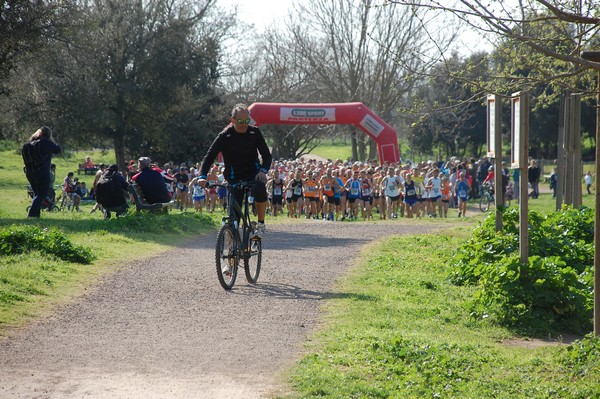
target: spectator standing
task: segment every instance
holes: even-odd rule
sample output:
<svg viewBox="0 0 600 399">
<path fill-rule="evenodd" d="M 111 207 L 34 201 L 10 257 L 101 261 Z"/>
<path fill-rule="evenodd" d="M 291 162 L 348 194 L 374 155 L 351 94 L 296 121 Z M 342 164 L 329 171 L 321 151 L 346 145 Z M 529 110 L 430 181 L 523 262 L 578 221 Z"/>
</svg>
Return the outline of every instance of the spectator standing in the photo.
<svg viewBox="0 0 600 399">
<path fill-rule="evenodd" d="M 588 195 L 591 195 L 591 189 L 593 182 L 593 177 L 591 171 L 588 171 L 586 175 L 584 176 L 584 180 L 586 187 Z"/>
<path fill-rule="evenodd" d="M 30 138 L 29 143 L 24 146 L 22 151 L 23 159 L 25 164 L 24 171 L 27 179 L 33 191 L 33 197 L 31 207 L 27 217 L 40 217 L 41 205 L 48 195 L 51 182 L 51 160 L 53 154 L 57 154 L 61 152 L 61 148 L 52 138 L 52 132 L 49 127 L 43 126 L 34 133 Z"/>
<path fill-rule="evenodd" d="M 79 207 L 81 198 L 77 192 L 76 188 L 77 189 L 76 185 L 77 181 L 74 177 L 74 172 L 68 172 L 68 173 L 64 180 L 62 185 L 64 194 L 68 196 L 70 200 L 68 207 L 72 210 L 77 210 L 78 212 L 82 212 Z"/>
<path fill-rule="evenodd" d="M 520 169 L 516 167 L 513 171 L 512 175 L 514 184 L 514 196 L 516 199 L 518 204 L 520 200 Z"/>
<path fill-rule="evenodd" d="M 541 172 L 536 160 L 531 160 L 530 165 L 528 169 L 528 174 L 527 176 L 529 184 L 531 185 L 532 191 L 529 196 L 534 199 L 537 199 L 539 196 L 539 181 Z"/>
<path fill-rule="evenodd" d="M 56 166 L 55 164 L 51 164 L 50 171 L 50 182 L 49 187 L 48 198 L 50 198 L 51 202 L 54 203 L 56 198 L 55 189 L 54 191 L 54 186 L 56 179 Z"/>
<path fill-rule="evenodd" d="M 105 171 L 107 166 L 103 163 L 101 163 L 98 170 L 95 175 L 93 184 L 92 186 L 93 196 L 96 197 L 97 183 L 100 178 Z M 96 203 L 91 210 L 90 213 L 94 213 L 97 209 L 101 209 L 101 205 L 97 202 Z"/>
</svg>

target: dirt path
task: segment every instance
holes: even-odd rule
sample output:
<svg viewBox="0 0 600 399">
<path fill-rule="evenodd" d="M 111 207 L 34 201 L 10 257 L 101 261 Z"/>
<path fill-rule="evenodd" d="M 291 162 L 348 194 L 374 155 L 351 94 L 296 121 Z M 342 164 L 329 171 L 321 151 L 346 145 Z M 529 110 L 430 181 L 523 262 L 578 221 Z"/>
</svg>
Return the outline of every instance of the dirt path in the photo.
<svg viewBox="0 0 600 399">
<path fill-rule="evenodd" d="M 323 300 L 334 294 L 332 288 L 336 278 L 346 271 L 361 248 L 375 239 L 386 235 L 429 232 L 437 228 L 436 224 L 418 225 L 406 221 L 374 224 L 304 221 L 294 224 L 271 224 L 264 245 L 263 270 L 257 285 L 249 285 L 241 273 L 232 292 L 225 292 L 218 284 L 214 269 L 214 234 L 202 237 L 187 247 L 175 249 L 137 264 L 128 265 L 112 275 L 75 302 L 62 308 L 50 317 L 35 323 L 0 340 L 0 398 L 252 398 L 269 397 L 286 390 L 277 374 L 297 360 L 302 350 L 302 342 L 314 329 L 319 317 L 319 307 Z"/>
</svg>

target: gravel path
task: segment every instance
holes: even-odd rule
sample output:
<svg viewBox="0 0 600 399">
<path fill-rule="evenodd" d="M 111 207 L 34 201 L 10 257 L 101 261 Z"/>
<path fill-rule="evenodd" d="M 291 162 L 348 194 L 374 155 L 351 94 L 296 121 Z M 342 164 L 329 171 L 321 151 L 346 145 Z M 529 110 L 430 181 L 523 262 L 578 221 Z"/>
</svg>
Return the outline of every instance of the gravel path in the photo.
<svg viewBox="0 0 600 399">
<path fill-rule="evenodd" d="M 377 238 L 393 234 L 424 233 L 436 230 L 439 226 L 408 221 L 380 223 L 334 223 L 308 220 L 287 224 L 271 224 L 264 242 L 263 268 L 257 285 L 248 285 L 242 271 L 233 290 L 226 293 L 218 283 L 214 266 L 214 247 L 216 234 L 205 235 L 184 247 L 174 249 L 136 264 L 126 265 L 72 303 L 61 308 L 54 314 L 0 339 L 0 398 L 253 398 L 270 397 L 286 390 L 279 373 L 298 359 L 303 350 L 302 342 L 314 329 L 319 318 L 319 305 L 332 294 L 335 280 L 347 270 L 362 247 Z"/>
</svg>

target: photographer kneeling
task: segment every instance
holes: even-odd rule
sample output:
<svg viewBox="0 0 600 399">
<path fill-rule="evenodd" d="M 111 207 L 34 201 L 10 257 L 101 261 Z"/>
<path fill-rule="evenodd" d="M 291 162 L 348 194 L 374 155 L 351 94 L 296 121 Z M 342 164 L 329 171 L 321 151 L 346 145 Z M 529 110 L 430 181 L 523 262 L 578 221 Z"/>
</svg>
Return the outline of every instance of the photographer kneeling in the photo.
<svg viewBox="0 0 600 399">
<path fill-rule="evenodd" d="M 125 198 L 125 194 L 129 186 L 125 179 L 118 171 L 118 166 L 115 164 L 109 166 L 108 170 L 101 175 L 96 185 L 96 200 L 104 209 L 104 217 L 109 220 L 111 211 L 116 212 L 117 216 L 127 213 L 128 206 Z"/>
</svg>

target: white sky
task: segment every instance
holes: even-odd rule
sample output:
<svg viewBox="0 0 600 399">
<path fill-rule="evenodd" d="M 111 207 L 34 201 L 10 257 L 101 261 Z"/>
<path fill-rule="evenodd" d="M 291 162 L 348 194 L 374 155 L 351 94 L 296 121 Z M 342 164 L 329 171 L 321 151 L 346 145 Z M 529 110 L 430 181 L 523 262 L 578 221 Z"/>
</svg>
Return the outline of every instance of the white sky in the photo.
<svg viewBox="0 0 600 399">
<path fill-rule="evenodd" d="M 258 32 L 263 32 L 265 28 L 273 23 L 282 24 L 285 17 L 294 3 L 302 2 L 304 0 L 217 0 L 217 4 L 221 7 L 227 10 L 231 10 L 234 6 L 238 6 L 238 17 L 248 23 L 254 24 Z M 459 47 L 466 51 L 460 51 L 461 54 L 468 54 L 472 51 L 477 50 L 485 50 L 490 51 L 491 47 L 490 43 L 482 39 L 481 33 L 475 32 L 465 27 L 461 40 L 463 44 Z"/>
<path fill-rule="evenodd" d="M 248 23 L 254 24 L 258 31 L 262 32 L 265 28 L 273 23 L 281 23 L 294 2 L 300 1 L 298 0 L 218 0 L 217 2 L 223 9 L 232 9 L 236 4 L 238 7 L 238 17 Z"/>
</svg>

